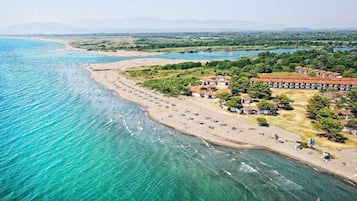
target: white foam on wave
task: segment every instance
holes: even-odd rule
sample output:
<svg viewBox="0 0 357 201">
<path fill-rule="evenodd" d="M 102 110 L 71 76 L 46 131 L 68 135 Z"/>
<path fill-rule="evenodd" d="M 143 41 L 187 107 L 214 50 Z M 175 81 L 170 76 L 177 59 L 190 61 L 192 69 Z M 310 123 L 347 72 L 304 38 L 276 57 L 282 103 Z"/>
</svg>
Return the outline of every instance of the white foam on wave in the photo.
<svg viewBox="0 0 357 201">
<path fill-rule="evenodd" d="M 248 173 L 257 173 L 258 171 L 244 162 L 242 162 L 239 169 L 241 172 Z"/>
<path fill-rule="evenodd" d="M 259 161 L 260 163 L 261 164 L 265 166 L 267 166 L 267 164 L 261 161 Z"/>
<path fill-rule="evenodd" d="M 270 179 L 272 182 L 281 188 L 285 190 L 302 190 L 303 188 L 303 187 L 295 183 L 282 175 L 277 171 L 275 170 L 270 171 L 271 174 L 272 172 L 272 177 Z"/>
<path fill-rule="evenodd" d="M 284 177 L 280 177 L 277 179 L 273 179 L 273 182 L 283 189 L 286 190 L 302 190 L 303 188 L 303 187 Z"/>
<path fill-rule="evenodd" d="M 176 137 L 175 132 L 173 132 L 169 130 L 166 132 L 171 136 Z"/>
<path fill-rule="evenodd" d="M 211 148 L 212 147 L 208 142 L 201 138 L 199 139 L 203 142 L 206 147 Z"/>
<path fill-rule="evenodd" d="M 226 174 L 232 177 L 232 175 L 229 171 L 225 170 L 223 170 L 225 174 Z"/>
<path fill-rule="evenodd" d="M 144 130 L 143 125 L 144 124 L 140 121 L 137 122 L 138 127 L 136 127 L 140 130 Z"/>
<path fill-rule="evenodd" d="M 204 154 L 199 154 L 199 155 L 202 159 L 206 159 L 206 156 L 202 155 Z"/>
<path fill-rule="evenodd" d="M 123 122 L 124 125 L 126 129 L 130 134 L 131 135 L 133 135 L 133 133 L 130 128 L 129 128 L 125 119 L 126 118 L 122 118 Z"/>
</svg>

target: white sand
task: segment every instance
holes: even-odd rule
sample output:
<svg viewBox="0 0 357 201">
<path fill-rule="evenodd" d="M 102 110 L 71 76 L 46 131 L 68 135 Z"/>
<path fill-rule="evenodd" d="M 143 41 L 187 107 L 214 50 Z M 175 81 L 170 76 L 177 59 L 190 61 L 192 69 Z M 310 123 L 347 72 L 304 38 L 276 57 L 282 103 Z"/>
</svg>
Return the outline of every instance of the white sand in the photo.
<svg viewBox="0 0 357 201">
<path fill-rule="evenodd" d="M 133 67 L 138 67 L 149 66 L 160 65 L 173 64 L 185 62 L 188 60 L 178 60 L 164 59 L 150 58 L 146 58 L 144 59 L 135 59 L 122 61 L 118 62 L 102 64 L 95 64 L 91 65 L 91 69 L 94 70 L 119 70 L 124 71 L 128 68 Z"/>
<path fill-rule="evenodd" d="M 112 52 L 98 51 L 86 51 L 89 52 L 101 55 L 110 56 L 122 57 L 137 56 L 154 56 L 163 54 L 164 53 L 154 52 L 147 52 L 135 51 L 117 50 L 116 52 Z M 76 49 L 78 49 L 77 47 Z"/>
<path fill-rule="evenodd" d="M 49 41 L 62 43 L 65 45 L 65 49 L 68 50 L 82 51 L 85 52 L 92 53 L 100 55 L 118 57 L 135 57 L 154 56 L 163 54 L 164 53 L 156 52 L 149 52 L 137 51 L 117 50 L 115 52 L 97 51 L 88 51 L 84 49 L 76 48 L 70 45 L 70 41 L 71 43 L 74 39 L 63 38 L 51 37 L 45 37 L 41 36 L 43 37 L 29 37 L 27 38 L 33 39 Z"/>
<path fill-rule="evenodd" d="M 299 161 L 316 167 L 321 171 L 329 172 L 343 177 L 353 182 L 357 183 L 357 178 L 352 177 L 357 173 L 356 169 L 357 165 L 357 150 L 351 149 L 340 151 L 323 149 L 338 158 L 325 163 L 321 158 L 321 154 L 310 149 L 305 149 L 299 150 L 295 149 L 296 140 L 300 140 L 300 135 L 274 127 L 260 127 L 256 125 L 251 125 L 237 114 L 230 113 L 216 108 L 206 99 L 195 97 L 178 97 L 180 98 L 166 97 L 153 91 L 138 86 L 135 81 L 130 80 L 119 74 L 117 70 L 124 70 L 130 67 L 142 66 L 163 65 L 169 63 L 178 63 L 183 61 L 160 59 L 141 59 L 139 60 L 129 60 L 107 64 L 100 64 L 92 65 L 88 68 L 92 75 L 93 79 L 100 83 L 109 89 L 114 91 L 123 98 L 136 103 L 144 107 L 152 118 L 185 134 L 196 136 L 216 145 L 220 145 L 240 149 L 244 148 L 263 149 L 269 150 L 289 157 Z M 277 142 L 274 137 L 277 133 L 284 142 L 284 143 Z M 264 132 L 264 135 L 260 135 L 259 132 Z M 237 130 L 232 129 L 233 125 Z M 213 120 L 219 120 L 215 123 Z"/>
</svg>

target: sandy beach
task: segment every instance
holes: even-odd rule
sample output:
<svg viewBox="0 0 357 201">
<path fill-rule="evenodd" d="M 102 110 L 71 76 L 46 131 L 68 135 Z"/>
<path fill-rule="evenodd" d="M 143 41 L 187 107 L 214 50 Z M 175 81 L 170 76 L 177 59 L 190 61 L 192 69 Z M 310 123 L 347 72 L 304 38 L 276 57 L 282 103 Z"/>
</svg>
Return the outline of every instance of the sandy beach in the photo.
<svg viewBox="0 0 357 201">
<path fill-rule="evenodd" d="M 138 57 L 141 56 L 141 57 L 146 56 L 155 56 L 163 54 L 164 53 L 154 52 L 148 52 L 134 51 L 118 50 L 114 51 L 116 52 L 112 52 L 96 51 L 86 51 L 89 52 L 94 53 L 100 55 L 108 56 L 125 57 L 134 56 Z M 78 49 L 77 47 L 76 49 Z"/>
<path fill-rule="evenodd" d="M 27 37 L 30 39 L 42 40 L 61 43 L 65 45 L 65 50 L 81 51 L 84 52 L 93 53 L 99 55 L 107 56 L 120 57 L 137 57 L 154 56 L 161 55 L 164 53 L 156 52 L 149 52 L 137 51 L 117 50 L 115 52 L 103 51 L 95 51 L 97 50 L 89 51 L 84 49 L 78 48 L 76 48 L 70 45 L 71 42 L 75 40 L 75 39 L 47 37 Z"/>
<path fill-rule="evenodd" d="M 170 63 L 178 63 L 183 61 L 162 59 L 138 59 L 136 60 L 129 60 L 106 64 L 100 64 L 90 65 L 88 68 L 93 79 L 104 86 L 113 91 L 123 98 L 138 104 L 144 108 L 152 118 L 163 124 L 173 128 L 185 134 L 195 136 L 205 140 L 212 144 L 217 145 L 240 149 L 263 149 L 272 151 L 309 165 L 320 171 L 331 173 L 342 177 L 353 183 L 357 184 L 357 178 L 353 176 L 357 173 L 357 150 L 353 149 L 347 149 L 339 151 L 322 148 L 322 150 L 333 154 L 337 158 L 327 162 L 321 159 L 321 154 L 311 149 L 295 149 L 296 141 L 300 140 L 300 136 L 295 133 L 289 132 L 274 126 L 268 127 L 260 127 L 254 124 L 250 124 L 237 114 L 228 112 L 221 109 L 217 109 L 208 99 L 196 97 L 166 97 L 161 94 L 137 85 L 136 81 L 128 79 L 119 73 L 124 71 L 128 68 L 142 66 L 162 65 Z M 275 134 L 279 134 L 280 142 L 275 139 Z"/>
</svg>

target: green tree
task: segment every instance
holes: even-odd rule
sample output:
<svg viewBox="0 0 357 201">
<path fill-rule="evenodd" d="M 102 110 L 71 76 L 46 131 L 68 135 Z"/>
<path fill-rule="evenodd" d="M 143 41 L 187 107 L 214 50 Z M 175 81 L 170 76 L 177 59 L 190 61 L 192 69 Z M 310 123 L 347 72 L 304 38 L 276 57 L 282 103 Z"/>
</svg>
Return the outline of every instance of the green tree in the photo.
<svg viewBox="0 0 357 201">
<path fill-rule="evenodd" d="M 344 70 L 342 74 L 343 77 L 353 77 L 354 71 L 349 69 L 348 70 Z"/>
<path fill-rule="evenodd" d="M 346 97 L 340 96 L 342 95 L 338 95 L 336 96 L 340 98 L 339 99 L 336 103 L 336 107 L 340 109 L 345 107 L 345 104 L 346 106 L 348 102 Z"/>
<path fill-rule="evenodd" d="M 234 76 L 231 81 L 230 87 L 233 95 L 239 95 L 240 92 L 245 93 L 247 93 L 248 90 L 250 85 L 250 80 L 246 77 L 242 77 Z"/>
<path fill-rule="evenodd" d="M 291 105 L 290 104 L 290 103 L 295 102 L 293 100 L 289 98 L 286 94 L 283 94 L 275 96 L 274 100 L 278 107 L 278 108 L 282 108 L 288 110 L 289 110 L 293 109 Z"/>
<path fill-rule="evenodd" d="M 243 107 L 241 101 L 241 97 L 239 96 L 235 96 L 233 97 L 229 100 L 227 101 L 225 105 L 229 107 L 241 108 Z"/>
<path fill-rule="evenodd" d="M 268 99 L 270 98 L 272 93 L 268 85 L 269 84 L 267 84 L 263 82 L 259 81 L 257 82 L 249 88 L 248 92 L 251 97 L 253 98 Z"/>
<path fill-rule="evenodd" d="M 338 115 L 333 111 L 326 107 L 319 110 L 316 116 L 316 120 L 314 121 L 313 122 L 315 128 L 325 131 L 326 135 L 329 140 L 340 142 L 344 142 L 346 138 L 343 137 L 340 133 L 343 127 L 338 119 Z"/>
<path fill-rule="evenodd" d="M 231 94 L 227 92 L 221 92 L 223 93 L 219 93 L 216 95 L 217 99 L 218 97 L 221 105 L 224 104 L 222 103 L 228 100 L 231 96 Z"/>
<path fill-rule="evenodd" d="M 191 87 L 183 87 L 182 91 L 181 92 L 182 95 L 188 96 L 192 96 L 192 92 L 190 88 Z"/>
<path fill-rule="evenodd" d="M 308 116 L 308 117 L 312 119 L 316 119 L 316 117 L 320 109 L 327 107 L 328 108 L 330 104 L 330 99 L 326 97 L 319 95 L 315 95 L 310 99 L 309 98 L 307 108 Z"/>
<path fill-rule="evenodd" d="M 257 106 L 259 109 L 260 110 L 267 110 L 271 112 L 272 114 L 276 114 L 277 108 L 276 110 L 276 105 L 273 103 L 271 103 L 265 100 L 260 101 L 257 105 Z"/>
<path fill-rule="evenodd" d="M 272 72 L 272 68 L 270 67 L 271 66 L 264 63 L 259 63 L 255 65 L 255 68 L 258 73 L 270 73 Z"/>
<path fill-rule="evenodd" d="M 352 110 L 351 111 L 356 118 L 357 116 L 357 89 L 352 89 L 348 94 L 347 96 L 348 108 Z"/>
<path fill-rule="evenodd" d="M 355 118 L 352 119 L 348 122 L 347 127 L 353 129 L 357 130 L 357 119 Z"/>
<path fill-rule="evenodd" d="M 347 95 L 348 98 L 350 102 L 357 102 L 357 89 L 355 88 L 351 90 Z"/>
<path fill-rule="evenodd" d="M 318 111 L 316 119 L 318 120 L 322 118 L 327 118 L 338 119 L 338 115 L 332 110 L 326 107 L 323 108 Z"/>
<path fill-rule="evenodd" d="M 337 65 L 336 67 L 336 71 L 340 73 L 342 73 L 344 71 L 345 67 L 346 66 L 341 65 Z"/>
<path fill-rule="evenodd" d="M 349 102 L 348 106 L 354 116 L 357 117 L 357 102 Z"/>
<path fill-rule="evenodd" d="M 316 72 L 310 72 L 309 75 L 311 77 L 316 77 L 317 76 Z"/>
</svg>

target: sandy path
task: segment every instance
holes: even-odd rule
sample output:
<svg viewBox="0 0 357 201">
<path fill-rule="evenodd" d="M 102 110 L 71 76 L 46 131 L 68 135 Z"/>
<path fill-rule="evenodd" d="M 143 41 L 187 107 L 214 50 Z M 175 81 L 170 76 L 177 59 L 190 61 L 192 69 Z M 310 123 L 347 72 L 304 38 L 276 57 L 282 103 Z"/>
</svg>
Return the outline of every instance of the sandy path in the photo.
<svg viewBox="0 0 357 201">
<path fill-rule="evenodd" d="M 196 136 L 216 145 L 220 145 L 240 149 L 244 148 L 265 149 L 281 154 L 318 168 L 319 170 L 329 172 L 343 177 L 353 182 L 357 183 L 357 178 L 353 177 L 356 173 L 357 161 L 357 150 L 353 149 L 340 151 L 332 150 L 325 150 L 335 155 L 338 159 L 333 160 L 326 162 L 321 159 L 321 154 L 310 149 L 295 150 L 296 141 L 301 137 L 297 134 L 283 130 L 277 127 L 259 127 L 256 125 L 251 125 L 237 114 L 227 112 L 223 110 L 219 110 L 206 100 L 198 97 L 178 97 L 180 98 L 166 97 L 153 91 L 138 86 L 135 82 L 124 77 L 114 70 L 124 70 L 127 68 L 137 66 L 162 65 L 169 63 L 176 63 L 181 62 L 176 60 L 150 59 L 141 59 L 139 60 L 130 60 L 107 64 L 100 64 L 92 65 L 88 68 L 91 72 L 92 78 L 109 89 L 114 91 L 123 98 L 141 105 L 148 112 L 151 117 L 159 122 L 186 134 Z M 284 142 L 279 144 L 274 137 L 277 133 Z M 263 131 L 264 135 L 260 134 Z"/>
</svg>

